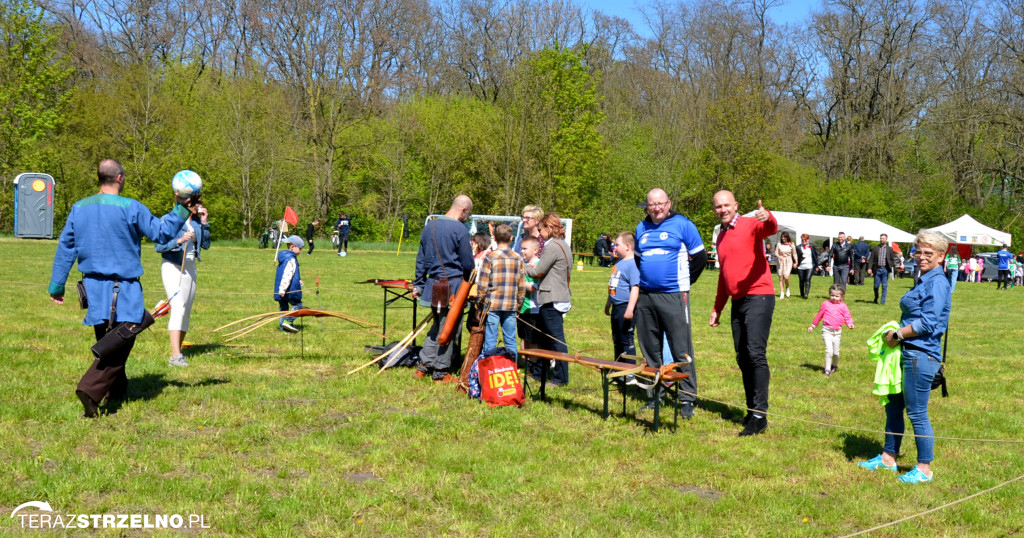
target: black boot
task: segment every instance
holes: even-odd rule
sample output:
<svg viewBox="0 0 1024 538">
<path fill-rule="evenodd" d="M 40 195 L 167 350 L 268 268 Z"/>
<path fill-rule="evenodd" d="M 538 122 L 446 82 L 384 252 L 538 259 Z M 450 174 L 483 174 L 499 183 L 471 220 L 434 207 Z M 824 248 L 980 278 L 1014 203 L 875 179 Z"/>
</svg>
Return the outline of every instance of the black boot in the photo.
<svg viewBox="0 0 1024 538">
<path fill-rule="evenodd" d="M 756 418 L 758 417 L 752 415 L 745 428 L 739 433 L 739 437 L 757 435 L 766 430 L 767 426 L 767 421 L 766 417 Z"/>
</svg>

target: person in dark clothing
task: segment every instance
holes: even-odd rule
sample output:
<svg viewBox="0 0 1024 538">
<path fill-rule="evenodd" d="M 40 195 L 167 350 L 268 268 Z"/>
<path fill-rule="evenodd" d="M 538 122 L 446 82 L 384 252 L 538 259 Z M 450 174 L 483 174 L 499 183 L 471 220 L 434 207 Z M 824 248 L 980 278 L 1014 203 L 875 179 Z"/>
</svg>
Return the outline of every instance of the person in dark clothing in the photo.
<svg viewBox="0 0 1024 538">
<path fill-rule="evenodd" d="M 448 304 L 432 305 L 433 283 L 448 281 L 449 297 L 454 297 L 461 285 L 468 281 L 474 268 L 474 262 L 468 231 L 464 223 L 472 213 L 473 203 L 468 196 L 458 195 L 445 215 L 432 220 L 421 232 L 419 250 L 417 254 L 414 285 L 412 297 L 420 300 L 420 305 L 434 309 L 433 321 L 420 353 L 420 362 L 413 376 L 418 379 L 430 376 L 434 382 L 447 383 L 459 381 L 449 373 L 453 354 L 457 349 L 456 338 L 452 338 L 443 346 L 438 341 L 438 336 L 449 315 L 457 317 L 454 326 L 459 328 L 462 309 L 450 311 Z"/>
<path fill-rule="evenodd" d="M 833 244 L 830 250 L 830 257 L 833 262 L 833 276 L 834 284 L 838 284 L 842 286 L 845 291 L 850 271 L 850 266 L 853 259 L 853 245 L 847 241 L 845 232 L 839 232 L 837 242 Z"/>
<path fill-rule="evenodd" d="M 337 248 L 338 252 L 338 256 L 347 256 L 347 249 L 351 227 L 351 223 L 349 218 L 345 212 L 340 212 L 337 220 L 335 224 L 335 228 L 338 233 L 338 243 Z"/>
<path fill-rule="evenodd" d="M 854 246 L 854 277 L 853 281 L 854 285 L 864 285 L 864 278 L 865 272 L 868 266 L 868 258 L 870 255 L 870 247 L 861 235 L 858 241 Z"/>
<path fill-rule="evenodd" d="M 602 233 L 595 243 L 593 253 L 598 261 L 600 267 L 607 267 L 611 266 L 612 258 L 612 249 L 610 237 L 607 233 Z"/>
<path fill-rule="evenodd" d="M 310 223 L 308 224 L 306 229 L 305 238 L 309 245 L 307 255 L 311 255 L 314 249 L 314 235 L 315 227 L 319 225 L 319 221 L 315 219 Z"/>
<path fill-rule="evenodd" d="M 874 275 L 874 302 L 879 304 L 879 289 L 881 286 L 881 304 L 886 304 L 888 282 L 890 274 L 899 266 L 896 255 L 888 240 L 887 234 L 881 234 L 879 244 L 870 250 L 868 266 L 868 275 Z"/>
<path fill-rule="evenodd" d="M 810 242 L 810 236 L 805 233 L 801 235 L 801 242 L 796 249 L 798 260 L 797 267 L 800 283 L 800 289 L 801 297 L 805 299 L 809 299 L 810 285 L 812 276 L 816 265 L 817 265 L 818 251 Z"/>
</svg>

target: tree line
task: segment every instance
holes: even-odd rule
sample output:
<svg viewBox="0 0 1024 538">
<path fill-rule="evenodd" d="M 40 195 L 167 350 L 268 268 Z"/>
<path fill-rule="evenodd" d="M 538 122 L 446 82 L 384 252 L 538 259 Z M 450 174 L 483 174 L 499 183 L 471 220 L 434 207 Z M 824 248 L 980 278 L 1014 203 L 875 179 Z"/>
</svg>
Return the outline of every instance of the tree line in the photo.
<svg viewBox="0 0 1024 538">
<path fill-rule="evenodd" d="M 169 206 L 169 180 L 178 169 L 191 168 L 205 177 L 204 197 L 220 237 L 254 238 L 290 204 L 304 220 L 332 221 L 341 209 L 351 217 L 358 240 L 396 240 L 403 214 L 417 227 L 426 214 L 443 212 L 457 192 L 472 196 L 476 213 L 515 214 L 528 203 L 574 218 L 577 242 L 590 243 L 600 232 L 632 228 L 643 213 L 636 205 L 653 185 L 667 189 L 677 210 L 691 217 L 706 235 L 714 223 L 710 196 L 722 187 L 735 191 L 743 211 L 762 199 L 770 209 L 878 218 L 909 231 L 940 224 L 967 212 L 994 227 L 1022 234 L 1024 210 L 1024 0 L 826 0 L 804 24 L 783 26 L 772 19 L 783 0 L 651 2 L 641 7 L 645 27 L 561 0 L 9 0 L 0 6 L 0 178 L 32 169 L 55 176 L 58 226 L 74 201 L 95 191 L 95 165 L 104 157 L 119 158 L 128 169 L 127 193 L 159 211 Z M 11 230 L 12 185 L 6 178 L 0 193 L 0 228 Z"/>
</svg>

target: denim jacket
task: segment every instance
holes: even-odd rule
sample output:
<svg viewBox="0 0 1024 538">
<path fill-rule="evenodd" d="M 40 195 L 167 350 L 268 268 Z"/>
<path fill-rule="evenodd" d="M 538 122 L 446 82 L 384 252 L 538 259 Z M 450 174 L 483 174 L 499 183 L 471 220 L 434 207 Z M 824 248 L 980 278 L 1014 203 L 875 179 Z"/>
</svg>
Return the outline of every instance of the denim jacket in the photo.
<svg viewBox="0 0 1024 538">
<path fill-rule="evenodd" d="M 941 339 L 946 330 L 951 307 L 948 281 L 941 267 L 937 267 L 921 275 L 917 283 L 901 298 L 900 307 L 902 312 L 901 326 L 911 325 L 917 336 L 906 338 L 903 343 L 904 347 L 923 352 L 938 359 L 942 354 Z"/>
<path fill-rule="evenodd" d="M 186 247 L 194 254 L 197 261 L 201 261 L 200 254 L 196 247 L 196 240 L 180 245 L 176 242 L 188 231 L 186 222 L 182 226 L 174 237 L 167 241 L 155 244 L 155 251 L 162 254 L 163 259 L 174 263 L 180 266 L 183 259 L 182 248 Z M 198 242 L 201 249 L 209 249 L 211 244 L 210 224 L 201 224 L 194 220 L 190 220 L 195 231 Z"/>
</svg>

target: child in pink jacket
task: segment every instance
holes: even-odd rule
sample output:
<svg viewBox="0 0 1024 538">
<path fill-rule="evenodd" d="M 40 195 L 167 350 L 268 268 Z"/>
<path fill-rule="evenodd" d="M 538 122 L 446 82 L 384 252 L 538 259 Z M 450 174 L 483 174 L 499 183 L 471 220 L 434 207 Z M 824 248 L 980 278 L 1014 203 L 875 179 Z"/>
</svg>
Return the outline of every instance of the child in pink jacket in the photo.
<svg viewBox="0 0 1024 538">
<path fill-rule="evenodd" d="M 850 329 L 854 329 L 854 323 L 848 306 L 843 302 L 845 291 L 841 285 L 833 284 L 829 290 L 829 300 L 823 302 L 808 331 L 812 333 L 818 323 L 822 322 L 822 335 L 826 346 L 825 357 L 824 375 L 828 377 L 838 369 L 837 362 L 839 357 L 842 328 L 844 322 Z"/>
</svg>

